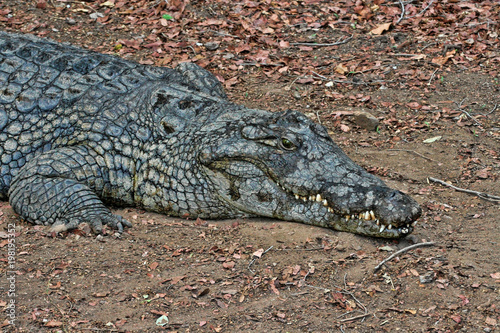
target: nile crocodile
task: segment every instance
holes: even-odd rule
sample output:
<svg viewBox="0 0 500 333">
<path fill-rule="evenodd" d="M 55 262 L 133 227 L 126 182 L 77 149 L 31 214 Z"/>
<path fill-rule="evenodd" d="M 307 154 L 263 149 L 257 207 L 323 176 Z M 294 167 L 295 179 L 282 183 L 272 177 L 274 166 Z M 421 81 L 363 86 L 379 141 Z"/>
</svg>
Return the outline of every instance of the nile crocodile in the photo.
<svg viewBox="0 0 500 333">
<path fill-rule="evenodd" d="M 271 112 L 248 108 L 230 102 L 215 76 L 193 63 L 182 63 L 174 69 L 142 65 L 137 63 L 32 36 L 0 32 L 0 200 L 9 199 L 14 210 L 30 223 L 50 225 L 67 231 L 86 221 L 98 233 L 105 224 L 120 231 L 131 223 L 111 212 L 104 204 L 141 207 L 147 210 L 181 217 L 213 219 L 260 216 L 298 222 L 377 237 L 396 238 L 409 234 L 421 212 L 419 205 L 407 195 L 392 189 L 349 159 L 332 140 L 325 129 L 297 111 Z"/>
</svg>

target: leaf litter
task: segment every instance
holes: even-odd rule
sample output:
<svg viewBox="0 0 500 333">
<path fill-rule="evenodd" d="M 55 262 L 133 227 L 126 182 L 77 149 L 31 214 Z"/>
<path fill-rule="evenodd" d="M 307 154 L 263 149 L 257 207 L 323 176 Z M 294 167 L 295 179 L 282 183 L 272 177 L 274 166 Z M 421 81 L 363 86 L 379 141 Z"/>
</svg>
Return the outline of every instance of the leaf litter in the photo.
<svg viewBox="0 0 500 333">
<path fill-rule="evenodd" d="M 380 1 L 228 1 L 173 1 L 118 0 L 87 2 L 52 1 L 22 2 L 6 0 L 0 4 L 0 29 L 32 33 L 145 63 L 171 67 L 183 61 L 192 61 L 212 71 L 223 83 L 231 99 L 248 106 L 274 110 L 297 109 L 326 126 L 337 142 L 354 160 L 395 187 L 413 195 L 425 209 L 414 234 L 401 241 L 375 240 L 292 223 L 246 220 L 211 222 L 170 218 L 133 209 L 117 210 L 135 224 L 120 240 L 105 236 L 105 242 L 96 241 L 89 231 L 58 234 L 19 220 L 7 203 L 0 203 L 0 225 L 6 233 L 8 223 L 16 223 L 16 239 L 21 250 L 17 258 L 19 331 L 94 330 L 155 331 L 158 319 L 168 331 L 208 329 L 215 332 L 292 330 L 299 331 L 389 331 L 418 327 L 427 331 L 495 331 L 499 323 L 498 290 L 500 275 L 498 268 L 498 204 L 426 181 L 433 176 L 458 188 L 498 197 L 500 123 L 499 118 L 499 26 L 500 4 L 496 1 Z M 396 256 L 373 275 L 371 270 L 391 253 L 417 243 L 436 241 L 434 248 L 420 248 Z M 362 113 L 378 121 L 366 127 L 352 115 Z M 2 240 L 3 262 L 6 271 L 6 244 Z M 426 145 L 423 140 L 440 137 Z M 12 329 L 4 321 L 2 330 Z M 0 301 L 6 307 L 7 296 Z"/>
</svg>

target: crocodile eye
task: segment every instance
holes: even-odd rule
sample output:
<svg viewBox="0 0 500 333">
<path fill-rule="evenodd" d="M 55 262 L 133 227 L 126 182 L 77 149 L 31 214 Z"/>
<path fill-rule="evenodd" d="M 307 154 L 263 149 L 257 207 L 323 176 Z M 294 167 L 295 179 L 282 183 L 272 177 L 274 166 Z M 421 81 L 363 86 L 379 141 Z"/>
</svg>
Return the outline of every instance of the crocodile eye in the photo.
<svg viewBox="0 0 500 333">
<path fill-rule="evenodd" d="M 281 138 L 280 144 L 281 148 L 285 149 L 286 150 L 292 150 L 296 149 L 296 145 L 290 140 L 286 138 Z"/>
</svg>

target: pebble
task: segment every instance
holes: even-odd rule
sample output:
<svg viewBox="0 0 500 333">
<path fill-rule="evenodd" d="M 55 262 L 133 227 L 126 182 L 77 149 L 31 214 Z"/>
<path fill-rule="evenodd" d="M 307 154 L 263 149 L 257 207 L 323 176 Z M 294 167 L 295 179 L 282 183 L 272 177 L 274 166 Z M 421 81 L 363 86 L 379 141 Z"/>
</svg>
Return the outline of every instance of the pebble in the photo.
<svg viewBox="0 0 500 333">
<path fill-rule="evenodd" d="M 209 42 L 205 43 L 205 48 L 210 51 L 213 51 L 218 49 L 220 44 L 216 42 Z"/>
</svg>

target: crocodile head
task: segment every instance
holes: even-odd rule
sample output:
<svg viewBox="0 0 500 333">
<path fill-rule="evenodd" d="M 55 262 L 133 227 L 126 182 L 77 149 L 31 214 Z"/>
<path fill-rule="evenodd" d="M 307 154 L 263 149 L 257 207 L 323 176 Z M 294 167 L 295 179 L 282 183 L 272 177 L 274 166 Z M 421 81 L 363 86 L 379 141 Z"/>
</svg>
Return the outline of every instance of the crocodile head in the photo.
<svg viewBox="0 0 500 333">
<path fill-rule="evenodd" d="M 263 216 L 309 224 L 369 236 L 388 238 L 399 238 L 411 233 L 416 220 L 422 213 L 418 203 L 402 192 L 389 188 L 381 180 L 367 172 L 351 160 L 332 140 L 324 127 L 313 122 L 304 115 L 295 111 L 273 113 L 257 110 L 249 110 L 242 115 L 238 112 L 223 113 L 203 131 L 217 131 L 217 138 L 204 144 L 198 158 L 213 190 L 226 207 L 243 215 Z"/>
</svg>

